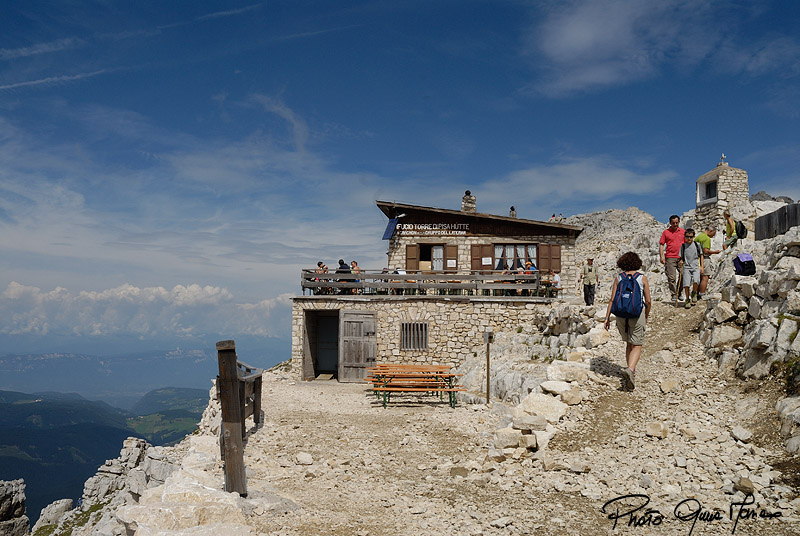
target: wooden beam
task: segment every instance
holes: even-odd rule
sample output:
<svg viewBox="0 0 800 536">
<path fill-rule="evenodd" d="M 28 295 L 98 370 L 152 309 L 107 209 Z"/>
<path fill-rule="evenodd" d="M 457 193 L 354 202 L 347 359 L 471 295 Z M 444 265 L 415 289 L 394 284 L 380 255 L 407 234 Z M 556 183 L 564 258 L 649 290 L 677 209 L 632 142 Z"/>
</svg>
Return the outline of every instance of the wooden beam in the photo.
<svg viewBox="0 0 800 536">
<path fill-rule="evenodd" d="M 219 368 L 218 385 L 222 410 L 222 425 L 221 429 L 224 457 L 225 491 L 238 493 L 242 497 L 247 496 L 246 477 L 243 456 L 243 424 L 237 361 L 235 350 L 235 342 L 231 340 L 217 342 L 218 360 Z"/>
</svg>

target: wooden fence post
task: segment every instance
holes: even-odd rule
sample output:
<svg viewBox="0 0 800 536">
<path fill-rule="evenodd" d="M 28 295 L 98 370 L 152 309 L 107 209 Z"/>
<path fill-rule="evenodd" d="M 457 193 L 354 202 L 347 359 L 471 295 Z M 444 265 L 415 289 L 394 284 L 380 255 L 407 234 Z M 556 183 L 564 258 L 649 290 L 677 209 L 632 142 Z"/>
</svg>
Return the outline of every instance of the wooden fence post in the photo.
<svg viewBox="0 0 800 536">
<path fill-rule="evenodd" d="M 246 479 L 243 455 L 243 440 L 242 412 L 240 402 L 237 360 L 234 340 L 216 342 L 219 368 L 218 386 L 222 411 L 222 425 L 221 429 L 224 457 L 225 491 L 238 493 L 243 497 L 247 496 Z"/>
</svg>

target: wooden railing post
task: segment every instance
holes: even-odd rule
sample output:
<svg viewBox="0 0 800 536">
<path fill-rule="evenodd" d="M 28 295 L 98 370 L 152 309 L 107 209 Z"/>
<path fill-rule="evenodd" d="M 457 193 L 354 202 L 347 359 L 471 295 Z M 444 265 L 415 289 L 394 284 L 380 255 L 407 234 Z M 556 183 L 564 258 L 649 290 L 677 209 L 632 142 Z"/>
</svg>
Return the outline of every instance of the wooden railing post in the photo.
<svg viewBox="0 0 800 536">
<path fill-rule="evenodd" d="M 222 425 L 221 429 L 224 457 L 225 491 L 238 493 L 242 497 L 247 496 L 246 479 L 243 455 L 243 437 L 242 412 L 240 400 L 237 358 L 235 350 L 235 342 L 231 340 L 216 342 L 219 368 L 218 386 L 222 411 Z"/>
</svg>

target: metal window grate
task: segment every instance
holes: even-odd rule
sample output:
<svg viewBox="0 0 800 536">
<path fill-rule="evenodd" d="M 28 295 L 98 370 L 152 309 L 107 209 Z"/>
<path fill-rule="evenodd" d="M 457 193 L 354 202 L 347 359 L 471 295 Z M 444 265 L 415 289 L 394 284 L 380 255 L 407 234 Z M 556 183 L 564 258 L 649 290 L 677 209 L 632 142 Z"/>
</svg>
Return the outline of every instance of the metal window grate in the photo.
<svg viewBox="0 0 800 536">
<path fill-rule="evenodd" d="M 417 322 L 419 323 L 401 323 L 401 350 L 426 350 L 428 347 L 428 323 Z"/>
</svg>

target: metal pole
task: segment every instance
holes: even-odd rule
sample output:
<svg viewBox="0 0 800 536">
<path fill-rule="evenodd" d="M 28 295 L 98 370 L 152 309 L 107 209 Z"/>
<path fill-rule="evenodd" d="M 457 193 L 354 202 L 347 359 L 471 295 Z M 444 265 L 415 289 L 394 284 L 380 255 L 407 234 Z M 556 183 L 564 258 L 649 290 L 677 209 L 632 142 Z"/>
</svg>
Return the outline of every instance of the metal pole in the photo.
<svg viewBox="0 0 800 536">
<path fill-rule="evenodd" d="M 484 334 L 484 339 L 486 343 L 486 403 L 488 407 L 490 400 L 490 345 L 493 340 L 493 331 L 485 331 Z"/>
</svg>

